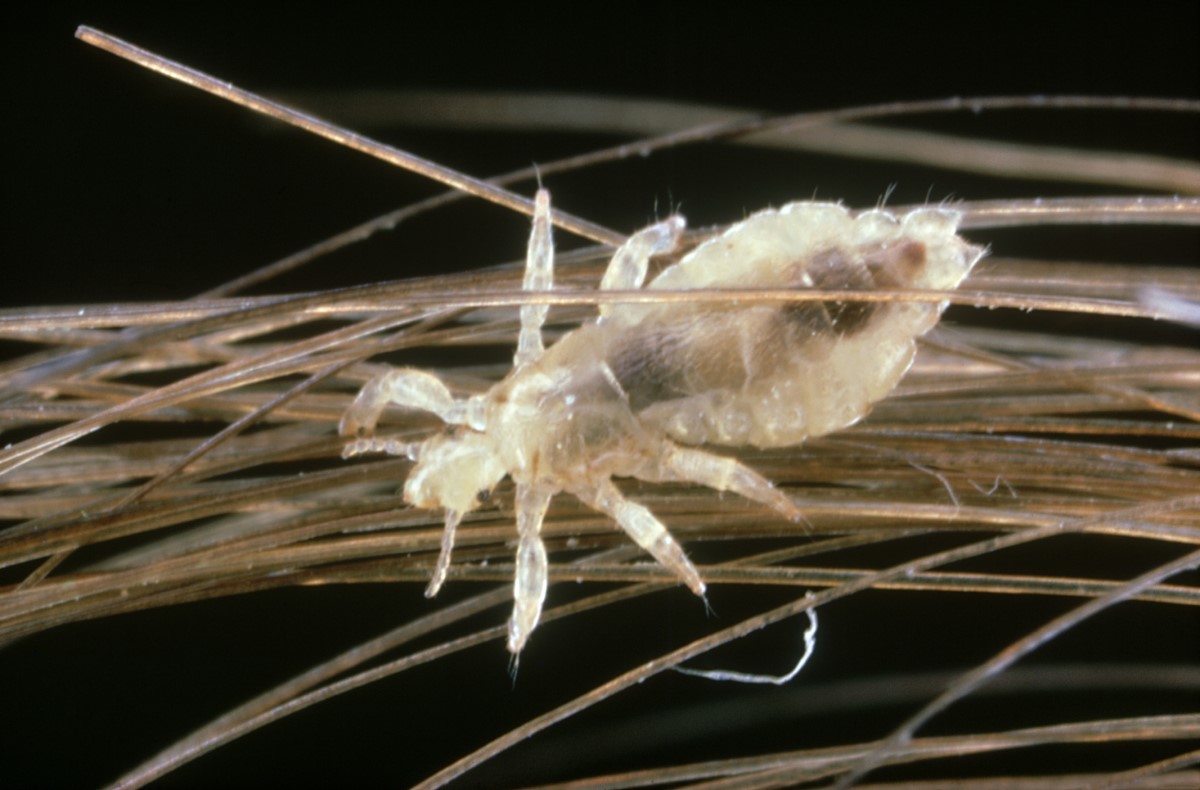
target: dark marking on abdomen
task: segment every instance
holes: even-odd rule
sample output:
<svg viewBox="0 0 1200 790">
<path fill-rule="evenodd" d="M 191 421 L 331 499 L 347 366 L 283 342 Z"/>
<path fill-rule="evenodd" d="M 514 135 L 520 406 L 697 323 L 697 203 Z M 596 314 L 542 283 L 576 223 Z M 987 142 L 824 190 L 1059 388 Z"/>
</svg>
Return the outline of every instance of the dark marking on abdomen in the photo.
<svg viewBox="0 0 1200 790">
<path fill-rule="evenodd" d="M 687 367 L 689 360 L 680 338 L 672 333 L 649 333 L 641 336 L 633 337 L 618 337 L 611 346 L 606 361 L 618 382 L 629 398 L 630 406 L 635 413 L 654 403 L 687 396 Z"/>
<path fill-rule="evenodd" d="M 793 287 L 826 290 L 869 291 L 881 289 L 910 287 L 926 264 L 926 248 L 921 242 L 908 241 L 892 246 L 884 246 L 868 251 L 860 258 L 848 257 L 840 247 L 828 248 L 794 265 Z M 850 336 L 862 331 L 875 316 L 888 307 L 887 303 L 859 301 L 836 301 L 814 302 L 790 302 L 782 311 L 786 318 L 798 327 L 812 335 Z"/>
</svg>

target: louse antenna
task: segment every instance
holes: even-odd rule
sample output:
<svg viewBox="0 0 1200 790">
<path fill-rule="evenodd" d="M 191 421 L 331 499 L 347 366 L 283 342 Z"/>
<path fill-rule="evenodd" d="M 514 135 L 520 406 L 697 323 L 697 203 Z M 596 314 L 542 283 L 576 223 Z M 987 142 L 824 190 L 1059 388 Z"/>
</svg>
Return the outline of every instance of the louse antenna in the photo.
<svg viewBox="0 0 1200 790">
<path fill-rule="evenodd" d="M 534 215 L 534 201 L 485 181 L 464 174 L 261 96 L 87 26 L 79 26 L 74 36 L 84 42 L 166 76 L 231 102 L 423 176 L 529 216 Z M 569 213 L 552 210 L 553 225 L 600 243 L 619 247 L 626 238 L 617 232 Z"/>
</svg>

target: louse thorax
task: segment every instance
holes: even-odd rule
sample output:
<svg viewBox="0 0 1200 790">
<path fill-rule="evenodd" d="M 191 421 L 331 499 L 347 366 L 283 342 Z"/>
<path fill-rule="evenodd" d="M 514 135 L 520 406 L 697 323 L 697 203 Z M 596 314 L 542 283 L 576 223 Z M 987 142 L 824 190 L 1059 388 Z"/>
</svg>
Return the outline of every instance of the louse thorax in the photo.
<svg viewBox="0 0 1200 790">
<path fill-rule="evenodd" d="M 568 488 L 574 479 L 586 480 L 597 475 L 627 476 L 633 473 L 662 438 L 648 436 L 636 418 L 627 399 L 604 366 L 604 353 L 610 342 L 604 327 L 593 324 L 580 327 L 555 344 L 535 364 L 516 370 L 488 395 L 488 433 L 497 437 L 497 452 L 501 453 L 515 481 L 522 482 L 555 482 L 554 488 Z"/>
<path fill-rule="evenodd" d="M 800 301 L 722 305 L 708 302 L 621 306 L 602 322 L 612 334 L 606 359 L 643 425 L 685 443 L 786 447 L 847 426 L 868 414 L 871 404 L 889 394 L 912 362 L 916 338 L 936 324 L 945 303 L 915 302 Z M 856 290 L 956 288 L 984 252 L 955 236 L 959 214 L 945 209 L 920 209 L 899 219 L 881 209 L 854 216 L 836 204 L 794 203 L 778 211 L 761 212 L 702 245 L 657 277 L 648 289 L 722 288 Z"/>
</svg>

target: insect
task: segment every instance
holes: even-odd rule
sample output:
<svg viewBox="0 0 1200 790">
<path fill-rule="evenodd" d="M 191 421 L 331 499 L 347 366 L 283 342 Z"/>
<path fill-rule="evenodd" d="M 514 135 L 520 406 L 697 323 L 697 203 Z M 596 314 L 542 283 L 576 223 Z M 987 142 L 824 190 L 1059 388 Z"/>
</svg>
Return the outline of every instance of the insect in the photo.
<svg viewBox="0 0 1200 790">
<path fill-rule="evenodd" d="M 231 553 L 225 545 L 192 544 L 167 559 L 181 573 L 164 574 L 164 562 L 152 556 L 115 568 L 116 573 L 72 561 L 53 568 L 54 573 L 29 583 L 33 592 L 55 585 L 63 590 L 65 607 L 23 604 L 11 580 L 2 595 L 8 612 L 25 614 L 49 635 L 14 641 L 5 650 L 14 693 L 5 696 L 12 710 L 22 711 L 22 728 L 29 746 L 6 760 L 6 775 L 37 777 L 37 784 L 97 784 L 109 778 L 118 765 L 132 769 L 135 760 L 160 748 L 166 733 L 192 728 L 207 709 L 222 714 L 211 726 L 179 741 L 130 773 L 130 786 L 147 782 L 202 754 L 206 757 L 189 770 L 211 771 L 214 775 L 243 775 L 247 769 L 272 776 L 261 783 L 283 783 L 293 774 L 307 784 L 324 769 L 344 782 L 346 772 L 375 783 L 384 772 L 407 785 L 448 764 L 451 752 L 456 756 L 493 737 L 515 719 L 521 725 L 508 743 L 518 745 L 490 763 L 495 752 L 460 761 L 459 775 L 471 768 L 478 784 L 525 784 L 587 778 L 593 784 L 606 784 L 605 773 L 660 765 L 663 776 L 687 760 L 711 761 L 698 768 L 705 776 L 726 776 L 730 762 L 721 759 L 754 756 L 767 771 L 783 772 L 796 765 L 794 777 L 807 765 L 828 765 L 828 747 L 834 740 L 852 754 L 864 753 L 856 738 L 863 728 L 853 728 L 837 738 L 838 725 L 846 719 L 846 708 L 830 710 L 820 719 L 821 706 L 808 706 L 800 696 L 776 695 L 795 710 L 805 709 L 802 726 L 779 726 L 779 718 L 759 721 L 788 742 L 752 737 L 756 721 L 730 717 L 707 686 L 666 682 L 666 699 L 637 692 L 654 687 L 656 670 L 672 659 L 662 648 L 637 676 L 622 673 L 644 645 L 629 646 L 630 635 L 639 623 L 635 621 L 653 619 L 655 605 L 669 602 L 641 599 L 638 609 L 616 628 L 608 631 L 592 612 L 565 618 L 596 637 L 598 643 L 556 645 L 555 658 L 565 671 L 548 673 L 539 692 L 561 681 L 567 692 L 554 689 L 553 704 L 585 684 L 595 687 L 586 715 L 576 715 L 584 706 L 576 706 L 565 738 L 530 736 L 534 728 L 524 726 L 534 713 L 523 713 L 529 707 L 544 709 L 539 697 L 527 707 L 528 693 L 514 694 L 492 673 L 471 670 L 486 657 L 455 646 L 460 632 L 435 637 L 448 654 L 428 666 L 438 675 L 423 671 L 395 674 L 390 685 L 376 684 L 369 693 L 335 695 L 379 676 L 377 653 L 356 648 L 359 681 L 346 684 L 347 662 L 340 654 L 323 665 L 327 681 L 307 694 L 293 683 L 282 684 L 272 698 L 278 713 L 263 716 L 263 697 L 255 696 L 256 704 L 238 707 L 232 697 L 223 703 L 216 691 L 241 688 L 257 667 L 291 673 L 297 658 L 306 654 L 294 649 L 303 638 L 313 655 L 341 649 L 339 624 L 354 623 L 365 634 L 396 625 L 398 633 L 411 624 L 406 610 L 394 606 L 393 594 L 372 585 L 338 583 L 360 579 L 356 566 L 362 555 L 356 549 L 363 533 L 345 528 L 345 519 L 370 509 L 371 528 L 385 524 L 392 502 L 388 498 L 374 499 L 351 465 L 321 457 L 320 464 L 333 474 L 321 481 L 305 473 L 303 478 L 292 462 L 293 436 L 318 439 L 317 453 L 361 382 L 352 389 L 331 383 L 318 412 L 305 408 L 290 414 L 286 408 L 277 410 L 274 424 L 294 432 L 283 435 L 264 432 L 231 440 L 228 445 L 232 462 L 207 479 L 173 474 L 165 490 L 178 486 L 179 496 L 166 496 L 149 515 L 155 528 L 138 541 L 169 546 L 198 528 L 226 529 L 225 536 L 244 539 L 252 551 Z M 939 393 L 897 408 L 893 414 L 876 414 L 881 431 L 898 437 L 891 463 L 864 455 L 861 485 L 846 486 L 844 457 L 855 457 L 861 449 L 830 443 L 815 453 L 777 453 L 778 471 L 765 472 L 781 487 L 787 478 L 805 478 L 806 490 L 802 501 L 794 489 L 785 488 L 803 508 L 811 535 L 801 538 L 799 529 L 790 538 L 799 553 L 811 549 L 830 552 L 823 566 L 846 569 L 851 579 L 863 565 L 861 553 L 843 554 L 845 532 L 876 536 L 869 539 L 883 551 L 873 558 L 909 566 L 897 587 L 882 585 L 878 594 L 853 593 L 842 599 L 854 604 L 853 619 L 843 624 L 862 640 L 850 647 L 862 660 L 838 661 L 830 652 L 824 668 L 836 670 L 838 681 L 856 682 L 870 675 L 896 673 L 884 680 L 891 688 L 908 689 L 914 704 L 927 687 L 927 667 L 964 666 L 976 659 L 980 644 L 964 635 L 985 639 L 997 648 L 1018 643 L 1032 612 L 1057 616 L 1071 599 L 1057 597 L 1065 592 L 1097 599 L 1108 587 L 1080 583 L 1079 575 L 1098 579 L 1125 579 L 1125 567 L 1131 574 L 1143 572 L 1145 552 L 1129 550 L 1146 545 L 1156 551 L 1150 557 L 1161 558 L 1177 546 L 1189 513 L 1167 510 L 1166 505 L 1196 478 L 1184 445 L 1189 434 L 1165 441 L 1158 429 L 1187 430 L 1194 420 L 1184 423 L 1159 404 L 1153 408 L 1145 401 L 1130 403 L 1119 408 L 1132 414 L 1134 421 L 1113 425 L 1112 391 L 1085 391 L 1094 380 L 1064 382 L 1063 370 L 1074 366 L 1176 399 L 1196 390 L 1184 371 L 1165 377 L 1164 366 L 1146 364 L 1145 352 L 1155 359 L 1186 359 L 1186 348 L 1175 348 L 1172 358 L 1166 336 L 1139 346 L 1127 333 L 1145 324 L 1111 323 L 1121 319 L 1090 313 L 1079 295 L 1110 296 L 1135 292 L 1137 283 L 1153 283 L 1164 274 L 1152 264 L 1173 260 L 1194 265 L 1196 246 L 1183 247 L 1194 235 L 1181 237 L 1179 229 L 1122 227 L 1118 232 L 1098 224 L 1122 216 L 1142 201 L 1137 191 L 1123 186 L 1127 209 L 1112 209 L 1092 217 L 1080 234 L 1041 230 L 1037 244 L 974 220 L 970 234 L 987 234 L 998 254 L 1008 254 L 1014 241 L 1026 255 L 1044 256 L 989 266 L 988 277 L 969 283 L 982 293 L 981 304 L 998 305 L 986 296 L 1017 282 L 1040 297 L 1058 294 L 1081 305 L 1073 310 L 1089 341 L 1073 336 L 1070 329 L 1055 321 L 1047 332 L 1041 319 L 1047 317 L 1038 310 L 1030 315 L 999 310 L 980 326 L 958 337 L 970 346 L 999 351 L 1010 361 L 1032 360 L 1043 369 L 1035 375 L 1020 372 L 1030 388 L 1011 389 L 1007 378 L 983 375 L 975 354 L 948 359 L 928 372 Z M 1028 718 L 1002 722 L 1003 726 L 1037 725 L 1025 740 L 1039 743 L 1039 755 L 1048 753 L 1038 764 L 1065 774 L 1078 770 L 1080 750 L 1091 737 L 1100 765 L 1112 765 L 1115 758 L 1123 769 L 1135 760 L 1157 763 L 1186 737 L 1189 718 L 1180 714 L 1178 689 L 1186 685 L 1186 677 L 1162 664 L 1169 655 L 1178 667 L 1194 666 L 1194 643 L 1179 634 L 1191 634 L 1189 608 L 1176 603 L 1187 600 L 1187 591 L 1164 587 L 1159 597 L 1105 606 L 1105 616 L 1118 615 L 1120 620 L 1096 623 L 1094 641 L 1054 638 L 1058 660 L 1074 661 L 1074 666 L 1033 661 L 1032 674 L 1021 674 L 1021 667 L 1005 670 L 998 679 L 1033 680 L 1032 691 L 1013 700 Z M 144 463 L 112 463 L 109 459 L 142 458 L 161 467 L 172 465 L 179 457 L 178 443 L 148 443 L 143 428 L 132 437 L 107 429 L 97 434 L 87 454 L 99 447 L 109 454 L 101 462 L 88 455 L 72 456 L 74 448 L 64 447 L 46 459 L 56 463 L 61 458 L 66 475 L 45 482 L 43 502 L 64 519 L 74 533 L 108 554 L 119 552 L 129 537 L 110 528 L 115 523 L 103 516 L 114 492 L 134 485 L 146 474 Z M 952 541 L 991 539 L 997 533 L 1023 530 L 1046 518 L 1059 521 L 1067 508 L 1087 519 L 1100 513 L 1123 519 L 1084 539 L 1086 544 L 1058 537 L 1033 544 L 1039 553 L 1022 555 L 1023 559 L 1001 556 L 989 567 L 986 563 L 974 567 L 986 575 L 968 580 L 953 574 L 941 581 L 922 578 L 921 570 L 932 566 L 933 552 Z M 961 738 L 962 749 L 921 751 L 920 732 L 912 739 L 914 749 L 899 756 L 899 762 L 916 758 L 940 775 L 978 774 L 978 762 L 960 760 L 962 753 L 997 744 L 993 717 L 958 716 L 941 731 Z M 1013 214 L 1036 215 L 1044 209 L 1034 194 L 1076 193 L 1068 186 L 1007 187 L 1005 184 L 969 181 L 969 175 L 922 171 L 902 173 L 909 186 L 922 191 L 937 180 L 936 190 L 977 198 L 999 193 L 1014 198 L 1007 202 Z M 158 373 L 154 386 L 169 376 L 174 381 L 190 378 L 198 358 L 208 359 L 208 329 L 189 343 L 175 335 L 137 349 L 129 364 L 156 368 L 163 361 L 182 365 L 179 374 Z M 87 185 L 108 164 L 148 166 L 138 143 L 133 148 L 96 148 L 88 135 L 80 136 L 80 150 L 56 149 L 54 161 L 70 161 L 73 184 Z M 239 749 L 206 751 L 291 712 L 306 711 L 317 727 L 302 727 L 311 743 L 291 737 L 281 757 L 248 739 Z M 712 167 L 730 155 L 743 165 L 735 147 L 713 146 L 696 174 L 732 201 L 754 201 L 765 206 L 767 199 L 751 197 L 763 187 L 756 171 L 743 168 L 726 181 Z M 193 389 L 184 405 L 189 410 L 175 414 L 184 420 L 189 436 L 212 436 L 215 416 L 231 422 L 245 414 L 247 400 L 214 401 Z M 882 184 L 899 177 L 893 164 L 839 163 L 838 190 L 867 197 Z M 120 204 L 131 226 L 111 221 L 114 229 L 128 229 L 115 237 L 122 245 L 146 234 L 144 230 L 168 222 L 171 216 L 192 213 L 179 210 L 173 199 L 156 201 L 159 212 L 146 216 L 110 196 L 122 193 L 110 188 L 104 191 L 109 204 Z M 894 524 L 908 518 L 905 503 L 918 502 L 936 516 L 913 524 L 936 533 L 924 547 L 903 558 L 889 543 L 894 539 Z M 1177 153 L 1186 138 L 1189 150 L 1198 137 L 1160 134 L 1160 130 L 1178 130 L 1177 121 L 1156 116 L 1152 128 L 1145 118 L 1131 119 L 1135 132 L 1128 139 L 1166 154 L 1174 138 Z M 67 316 L 58 330 L 44 337 L 48 352 L 66 355 L 96 341 L 105 324 L 83 325 L 89 334 L 79 334 L 80 325 Z M 107 254 L 100 248 L 79 247 L 80 254 L 69 256 L 128 288 L 138 288 L 122 264 L 135 256 Z M 1088 241 L 1111 245 L 1113 240 L 1134 237 L 1119 273 L 1096 266 L 1064 267 L 1063 260 L 1088 261 Z M 131 692 L 142 689 L 168 666 L 172 677 L 189 680 L 172 684 L 173 693 L 141 693 L 140 716 L 121 717 L 130 726 L 112 727 L 113 711 L 125 709 Z M 1059 116 L 1047 123 L 1043 110 L 1028 119 L 1038 126 L 1026 130 L 1028 140 L 1041 139 L 1046 126 L 1059 127 L 1083 144 L 1089 143 L 1082 133 L 1104 125 L 1100 118 L 1076 125 Z M 794 628 L 757 635 L 761 641 L 749 646 L 773 666 L 777 655 L 790 654 L 794 643 Z M 420 558 L 395 558 L 398 546 L 407 546 L 411 536 L 405 532 L 379 534 L 383 540 L 372 544 L 381 565 L 390 571 Z M 96 393 L 96 385 L 119 377 L 128 367 L 99 363 L 80 373 L 85 380 L 63 389 L 65 398 L 72 389 Z M 223 390 L 237 397 L 242 392 L 254 398 L 286 391 L 295 382 L 294 375 L 282 375 L 243 390 L 244 381 L 230 381 Z M 325 717 L 363 701 L 387 709 L 389 721 L 353 714 L 355 727 L 329 726 Z M 895 724 L 894 696 L 874 710 L 868 705 L 852 711 L 856 721 L 871 723 L 872 732 L 884 732 Z M 299 523 L 327 525 L 325 547 L 299 545 L 292 565 L 290 546 L 296 540 L 291 529 L 298 514 L 305 520 Z M 945 56 L 936 59 L 938 73 L 965 85 L 963 75 L 973 62 L 989 61 L 1011 71 L 1012 57 L 959 58 L 951 66 Z M 776 88 L 778 80 L 764 80 L 762 68 L 728 73 L 729 96 L 747 100 L 742 92 L 752 84 Z M 34 267 L 63 292 L 82 302 L 95 300 L 86 278 L 45 276 L 58 269 Z M 30 388 L 25 396 L 38 405 L 36 421 L 29 425 L 51 429 L 64 413 L 51 407 L 40 414 L 47 393 Z M 1099 672 L 1094 684 L 1081 687 L 1079 667 L 1091 666 L 1100 670 L 1116 649 L 1121 661 L 1129 661 L 1124 672 Z M 178 173 L 152 169 L 158 176 L 169 176 L 154 195 L 177 195 L 198 186 Z M 713 508 L 710 538 L 728 521 L 735 535 L 737 515 L 698 496 L 698 504 Z M 752 49 L 756 54 L 774 48 L 786 58 L 795 50 L 763 37 L 773 26 L 756 26 Z M 106 748 L 74 748 L 71 731 L 90 731 L 111 736 Z M 759 553 L 756 540 L 732 542 L 718 549 L 722 561 Z M 119 319 L 123 315 L 135 332 L 145 312 L 107 304 L 101 312 Z M 1160 73 L 1188 74 L 1190 70 L 1162 68 L 1172 48 L 1156 40 L 1156 51 L 1162 56 L 1143 59 Z M 839 65 L 839 79 L 807 81 L 806 88 L 833 85 L 844 91 L 846 71 L 855 59 L 831 59 Z M 578 51 L 580 33 L 534 29 L 546 43 L 568 41 Z M 27 506 L 28 497 L 18 488 L 0 496 L 9 516 Z M 891 69 L 904 83 L 904 90 L 939 90 L 918 80 L 909 68 Z M 33 139 L 48 143 L 58 139 L 41 131 L 48 126 L 79 130 L 71 115 L 58 124 L 35 124 Z M 72 728 L 62 727 L 63 706 L 52 704 L 66 687 L 72 694 Z M 496 38 L 496 60 L 513 60 L 519 47 L 506 36 Z M 1161 503 L 1161 510 L 1118 516 L 1116 511 L 1133 501 Z M 1051 36 L 1057 52 L 1064 44 L 1085 42 L 1089 49 L 1104 52 L 1094 39 L 1070 35 Z M 680 37 L 664 35 L 652 25 L 628 25 L 621 21 L 624 31 L 659 37 L 666 44 Z M 261 340 L 282 357 L 295 336 L 271 334 Z M 434 281 L 428 287 L 444 299 L 439 304 L 455 307 L 455 287 Z M 263 481 L 267 485 L 250 499 L 228 495 L 235 486 Z M 1196 294 L 1185 286 L 1195 270 L 1179 269 L 1169 293 Z M 739 576 L 728 568 L 722 582 L 743 583 L 760 573 L 763 560 Z M 677 718 L 653 716 L 673 707 L 686 711 L 694 726 L 680 730 Z M 638 736 L 622 743 L 603 739 L 604 727 L 621 728 Z M 417 659 L 430 641 L 420 642 L 407 649 L 399 636 L 389 645 Z M 1175 255 L 1145 245 L 1146 237 L 1174 239 Z M 892 626 L 902 620 L 905 633 L 901 662 L 890 648 L 896 646 Z M 775 152 L 768 164 L 773 171 L 786 172 L 795 168 L 782 152 Z M 258 192 L 231 187 L 230 178 L 198 179 L 233 194 Z M 866 506 L 863 517 L 826 515 L 845 504 Z M 380 735 L 408 750 L 405 760 L 396 760 L 394 749 L 376 749 Z M 95 217 L 52 213 L 52 223 L 64 227 Z M 216 232 L 226 252 L 249 248 L 249 236 L 234 241 Z M 775 602 L 786 587 L 757 586 L 749 591 Z M 156 321 L 171 321 L 174 310 L 190 310 L 186 303 L 155 309 Z M 688 731 L 694 736 L 690 750 L 670 761 L 671 745 L 684 742 Z M 835 680 L 834 672 L 816 678 L 812 689 L 793 689 L 794 694 L 822 693 L 821 683 Z M 596 195 L 616 204 L 619 194 L 604 194 L 603 180 L 585 184 Z M 721 58 L 720 67 L 759 66 L 753 59 Z M 98 94 L 95 83 L 87 78 L 64 84 L 65 89 L 80 88 Z M 917 464 L 951 471 L 943 491 L 941 482 Z M 1045 581 L 1014 580 L 1010 574 L 1017 565 Z M 320 191 L 338 196 L 358 192 L 348 182 Z M 1156 723 L 1148 741 L 1145 716 L 1153 713 L 1173 714 Z M 1127 712 L 1136 714 L 1122 733 L 1110 720 Z M 1157 680 L 1138 683 L 1128 694 L 1121 693 L 1126 676 Z M 471 135 L 470 146 L 489 149 L 494 138 Z M 193 216 L 207 232 L 217 217 L 206 212 Z M 787 532 L 786 523 L 772 513 L 763 514 L 762 522 L 781 526 L 778 532 Z M 285 217 L 289 229 L 296 224 L 282 205 L 273 205 L 270 214 Z M 350 594 L 331 617 L 324 601 Z M 284 586 L 266 595 L 256 592 L 223 600 L 229 593 Z M 449 607 L 425 607 L 430 618 L 454 614 Z M 616 706 L 596 703 L 619 689 L 623 699 Z M 672 185 L 675 193 L 691 203 L 706 199 Z M 432 258 L 436 251 L 441 264 L 452 261 L 444 249 L 418 250 Z M 607 72 L 602 58 L 586 58 L 590 71 Z M 1113 444 L 1135 449 L 1136 458 L 1151 462 L 1132 465 L 1129 451 L 1113 451 Z M 72 105 L 69 93 L 47 108 L 56 112 Z M 995 519 L 972 514 L 972 505 L 996 510 Z M 800 179 L 788 179 L 792 192 L 807 192 L 810 187 Z M 305 171 L 311 163 L 283 157 L 292 170 Z M 1019 612 L 1022 617 L 1007 623 L 1020 631 L 997 626 L 1008 613 Z M 1065 414 L 1061 391 L 1080 397 Z M 1161 452 L 1147 452 L 1145 436 L 1165 445 Z M 182 255 L 187 245 L 175 241 L 162 252 Z M 20 286 L 7 293 L 25 303 L 33 302 Z M 253 333 L 244 342 L 243 355 L 257 353 Z M 875 65 L 871 71 L 872 86 L 889 74 Z M 719 581 L 702 563 L 698 566 L 706 582 L 713 585 Z M 219 660 L 222 654 L 233 659 L 240 680 Z M 794 748 L 794 757 L 767 753 L 768 748 Z M 804 572 L 790 578 L 784 584 L 811 584 Z M 567 64 L 565 58 L 539 58 L 556 69 Z M 973 129 L 1010 132 L 1007 122 Z M 936 414 L 936 423 L 912 415 L 923 409 Z M 1105 156 L 1109 164 L 1124 164 L 1125 153 Z M 270 293 L 284 293 L 289 289 L 286 280 L 270 287 Z M 356 305 L 345 314 L 346 321 L 362 320 Z M 126 145 L 141 139 L 121 125 Z M 831 473 L 819 479 L 807 471 L 827 466 Z M 1034 595 L 1011 595 L 1015 581 Z M 506 755 L 521 772 L 504 774 Z M 571 658 L 571 649 L 588 651 L 587 661 Z M 310 700 L 341 699 L 337 705 L 311 705 Z M 1128 558 L 1119 568 L 1107 559 L 1115 554 Z M 1002 120 L 988 112 L 977 116 L 983 123 Z M 240 319 L 231 316 L 219 325 L 241 327 Z M 396 662 L 396 667 L 424 666 L 419 660 Z M 424 786 L 438 786 L 451 780 L 444 774 Z M 21 566 L 6 568 L 9 580 L 17 579 Z M 1123 58 L 1118 65 L 1123 72 L 1138 58 Z M 208 151 L 204 134 L 192 151 Z M 134 511 L 120 521 L 135 523 L 142 515 Z M 318 320 L 310 333 L 324 332 L 328 325 Z M 772 707 L 756 704 L 744 710 L 766 712 Z M 825 36 L 844 48 L 845 36 Z M 969 681 L 973 676 L 964 670 L 954 682 Z M 106 398 L 128 399 L 130 394 L 105 393 Z M 977 216 L 976 208 L 962 208 L 968 219 Z M 1109 699 L 1101 711 L 1096 709 L 1096 698 Z M 357 40 L 352 43 L 361 53 L 370 47 Z M 831 546 L 821 547 L 819 538 L 831 536 Z M 59 759 L 64 750 L 73 751 L 73 760 Z M 71 620 L 95 618 L 78 628 Z M 17 414 L 7 402 L 5 420 Z M 912 424 L 936 428 L 930 431 L 912 430 Z M 375 25 L 394 37 L 395 27 Z M 962 497 L 963 506 L 951 500 L 952 491 Z M 713 738 L 726 723 L 734 729 Z M 131 150 L 129 157 L 111 155 L 115 151 Z M 262 525 L 277 531 L 278 536 L 260 531 Z M 120 112 L 108 111 L 101 118 L 120 117 Z M 590 577 L 586 565 L 578 571 L 583 579 Z M 95 151 L 97 156 L 79 159 L 78 154 Z M 380 607 L 378 596 L 382 594 L 391 603 Z M 1095 471 L 1102 460 L 1107 468 L 1098 476 Z M 339 348 L 346 354 L 363 352 L 348 347 Z M 256 752 L 254 761 L 246 761 L 247 750 Z M 260 49 L 254 36 L 254 53 L 273 52 Z M 217 678 L 216 684 L 199 683 L 207 677 Z M 311 531 L 302 532 L 301 541 L 310 541 Z M 162 438 L 174 436 L 168 423 Z M 125 82 L 117 82 L 117 91 L 126 92 Z M 580 751 L 570 751 L 571 735 Z M 68 291 L 69 285 L 84 286 L 84 290 Z M 1001 37 L 1010 51 L 1012 37 Z M 233 146 L 240 135 L 233 135 L 226 145 Z M 1098 57 L 1095 66 L 1114 60 Z M 984 491 L 999 484 L 993 497 Z M 323 759 L 332 750 L 340 759 Z M 27 321 L 23 312 L 9 318 Z M 785 641 L 773 650 L 775 636 Z M 785 541 L 770 540 L 772 550 Z M 287 572 L 276 559 L 284 555 Z M 395 262 L 397 255 L 376 255 Z M 352 282 L 365 282 L 369 278 L 354 276 Z M 89 305 L 87 321 L 96 321 Z M 325 549 L 347 546 L 336 554 Z M 730 695 L 718 690 L 716 697 L 726 699 Z M 225 254 L 221 258 L 257 257 Z M 86 188 L 63 191 L 86 194 Z M 991 758 L 990 764 L 1013 763 Z M 828 618 L 836 630 L 838 616 Z M 329 294 L 329 303 L 336 304 L 336 294 Z M 136 289 L 122 297 L 135 299 Z M 654 719 L 660 719 L 661 728 L 651 726 Z M 220 36 L 211 31 L 207 38 L 217 40 Z M 1113 740 L 1120 744 L 1114 759 Z M 77 405 L 90 410 L 87 399 Z M 547 513 L 547 529 L 555 512 Z M 830 640 L 828 648 L 837 648 L 837 640 Z M 132 122 L 141 127 L 141 113 Z M 37 365 L 37 356 L 23 362 Z M 1088 408 L 1074 408 L 1086 399 Z M 727 625 L 731 611 L 722 611 Z M 429 741 L 438 741 L 438 748 L 429 748 Z M 1159 420 L 1173 420 L 1165 425 L 1154 425 Z M 1037 62 L 1029 52 L 1023 60 Z M 1077 731 L 1083 741 L 1068 736 Z M 397 49 L 387 48 L 389 60 Z M 430 692 L 427 705 L 421 692 Z M 980 37 L 970 38 L 974 49 Z M 309 581 L 328 581 L 311 587 Z"/>
<path fill-rule="evenodd" d="M 937 323 L 946 302 L 799 301 L 748 305 L 696 302 L 603 305 L 596 320 L 577 329 L 546 351 L 541 336 L 547 305 L 524 305 L 513 371 L 484 394 L 456 400 L 440 379 L 416 368 L 393 369 L 367 382 L 341 420 L 340 433 L 353 438 L 343 456 L 375 451 L 406 455 L 416 463 L 404 486 L 404 500 L 417 507 L 445 509 L 445 528 L 439 558 L 425 595 L 435 596 L 447 575 L 457 525 L 506 474 L 514 479 L 518 546 L 507 650 L 518 656 L 538 622 L 547 592 L 547 554 L 539 533 L 551 498 L 564 490 L 610 518 L 699 597 L 706 591 L 700 574 L 664 525 L 645 507 L 627 499 L 611 481 L 615 477 L 688 482 L 737 493 L 799 521 L 801 509 L 760 474 L 735 459 L 693 447 L 706 444 L 768 448 L 794 445 L 853 424 L 893 389 L 913 361 L 916 339 Z M 944 208 L 922 208 L 900 218 L 880 209 L 857 215 L 831 203 L 800 202 L 759 213 L 706 242 L 658 275 L 646 288 L 678 290 L 743 287 L 864 291 L 881 288 L 954 289 L 984 253 L 955 234 L 960 215 Z M 678 215 L 637 232 L 614 255 L 601 282 L 602 290 L 642 288 L 651 257 L 676 250 L 686 221 Z M 549 192 L 539 190 L 528 251 L 523 289 L 544 292 L 553 286 L 553 260 Z M 415 445 L 373 436 L 375 425 L 389 403 L 433 413 L 447 423 L 447 430 Z"/>
</svg>

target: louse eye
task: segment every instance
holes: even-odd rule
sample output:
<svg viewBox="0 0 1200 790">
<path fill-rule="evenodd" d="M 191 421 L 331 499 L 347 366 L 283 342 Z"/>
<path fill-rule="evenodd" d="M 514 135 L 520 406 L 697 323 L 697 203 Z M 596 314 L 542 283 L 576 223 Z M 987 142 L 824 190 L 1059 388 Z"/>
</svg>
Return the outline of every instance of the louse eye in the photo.
<svg viewBox="0 0 1200 790">
<path fill-rule="evenodd" d="M 482 504 L 490 500 L 491 495 L 491 491 L 487 489 L 480 489 L 477 494 L 477 501 Z"/>
</svg>

